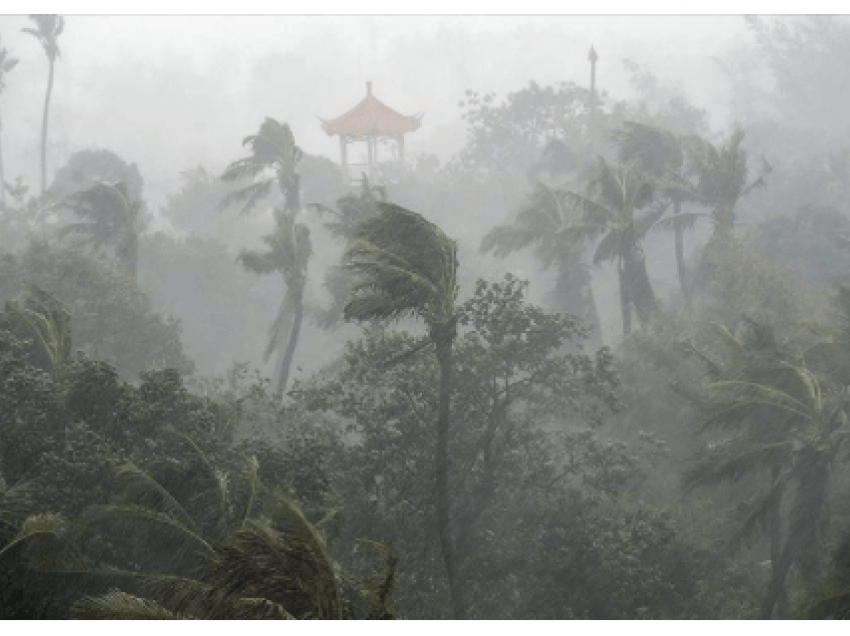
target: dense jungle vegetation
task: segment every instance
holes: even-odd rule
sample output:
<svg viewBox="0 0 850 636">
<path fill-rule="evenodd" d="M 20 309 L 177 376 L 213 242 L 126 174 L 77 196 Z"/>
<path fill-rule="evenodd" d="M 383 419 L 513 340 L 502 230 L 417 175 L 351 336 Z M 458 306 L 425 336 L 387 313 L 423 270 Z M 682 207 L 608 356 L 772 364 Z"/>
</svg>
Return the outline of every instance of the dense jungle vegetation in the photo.
<svg viewBox="0 0 850 636">
<path fill-rule="evenodd" d="M 303 152 L 282 108 L 262 121 L 247 121 L 225 168 L 191 167 L 156 215 L 146 204 L 145 180 L 136 164 L 106 148 L 80 147 L 54 175 L 46 170 L 53 76 L 61 71 L 63 16 L 37 15 L 29 32 L 44 50 L 48 75 L 39 148 L 40 186 L 31 188 L 13 166 L 0 166 L 0 610 L 2 618 L 503 619 L 726 619 L 846 618 L 850 610 L 850 123 L 835 102 L 846 89 L 849 25 L 829 18 L 795 18 L 778 25 L 748 17 L 760 58 L 776 79 L 770 89 L 758 90 L 743 68 L 723 67 L 741 102 L 732 106 L 739 123 L 712 130 L 706 112 L 646 66 L 628 63 L 636 98 L 620 101 L 600 92 L 590 126 L 591 91 L 573 82 L 523 85 L 504 97 L 467 91 L 459 107 L 468 130 L 464 148 L 443 166 L 434 155 L 419 154 L 352 184 L 335 161 Z M 0 45 L 0 92 L 14 87 L 17 57 L 40 50 L 10 51 Z M 16 135 L 15 113 L 2 111 L 4 136 Z M 154 217 L 168 220 L 171 231 L 151 230 Z"/>
</svg>

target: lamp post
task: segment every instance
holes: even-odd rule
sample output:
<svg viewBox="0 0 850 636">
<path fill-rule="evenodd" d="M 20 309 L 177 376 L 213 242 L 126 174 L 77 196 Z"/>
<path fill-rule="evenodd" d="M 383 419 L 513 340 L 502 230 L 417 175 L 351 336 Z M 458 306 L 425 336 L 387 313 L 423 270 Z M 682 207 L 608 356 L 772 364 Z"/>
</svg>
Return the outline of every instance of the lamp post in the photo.
<svg viewBox="0 0 850 636">
<path fill-rule="evenodd" d="M 596 99 L 595 87 L 596 71 L 596 63 L 598 59 L 598 56 L 593 46 L 591 46 L 588 56 L 591 66 L 590 105 L 590 116 L 589 127 L 591 146 L 591 151 L 595 153 L 595 121 Z"/>
</svg>

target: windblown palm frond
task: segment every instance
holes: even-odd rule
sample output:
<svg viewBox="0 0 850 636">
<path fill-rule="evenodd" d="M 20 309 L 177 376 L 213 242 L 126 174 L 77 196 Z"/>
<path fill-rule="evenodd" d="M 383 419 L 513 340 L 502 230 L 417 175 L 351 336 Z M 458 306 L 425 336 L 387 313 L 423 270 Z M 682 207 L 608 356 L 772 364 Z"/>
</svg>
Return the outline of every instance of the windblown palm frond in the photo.
<svg viewBox="0 0 850 636">
<path fill-rule="evenodd" d="M 722 370 L 721 378 L 706 384 L 706 398 L 700 413 L 702 431 L 727 431 L 731 438 L 708 445 L 685 474 L 685 481 L 690 487 L 737 480 L 751 474 L 770 474 L 770 486 L 767 493 L 759 495 L 743 517 L 741 532 L 749 535 L 762 520 L 771 531 L 771 581 L 762 609 L 762 618 L 769 618 L 783 594 L 785 579 L 790 567 L 795 566 L 808 585 L 817 580 L 818 562 L 817 547 L 828 520 L 826 496 L 832 462 L 849 438 L 846 397 L 843 389 L 831 385 L 806 367 L 800 356 L 791 356 L 777 340 L 771 326 L 748 318 L 743 336 L 737 340 L 725 327 L 715 329 L 726 344 L 731 363 Z M 783 493 L 792 488 L 796 495 L 789 509 L 787 532 L 781 530 Z M 784 533 L 784 546 L 779 543 Z"/>
<path fill-rule="evenodd" d="M 379 216 L 369 219 L 359 225 L 345 255 L 346 266 L 354 275 L 351 299 L 345 308 L 345 318 L 352 320 L 390 319 L 421 314 L 428 322 L 446 320 L 452 315 L 457 292 L 457 246 L 435 225 L 425 220 L 421 215 L 393 204 L 379 203 Z"/>
<path fill-rule="evenodd" d="M 297 162 L 303 157 L 303 152 L 295 143 L 294 136 L 288 124 L 279 122 L 267 116 L 257 134 L 246 137 L 242 144 L 250 149 L 251 155 L 228 164 L 221 178 L 230 182 L 253 178 L 255 181 L 225 198 L 220 207 L 225 207 L 234 203 L 242 203 L 241 213 L 247 213 L 253 210 L 260 201 L 267 196 L 274 184 L 278 185 L 285 199 L 286 211 L 293 212 L 300 208 L 299 189 L 299 176 L 296 171 Z"/>
<path fill-rule="evenodd" d="M 74 604 L 71 609 L 71 614 L 73 618 L 81 620 L 173 620 L 185 617 L 173 613 L 153 601 L 128 594 L 118 590 L 113 590 L 100 597 L 85 597 Z"/>
<path fill-rule="evenodd" d="M 127 183 L 120 181 L 114 183 L 98 182 L 86 190 L 74 193 L 59 202 L 58 206 L 69 210 L 84 220 L 78 223 L 71 223 L 62 228 L 61 234 L 66 236 L 72 234 L 81 235 L 96 251 L 108 246 L 113 246 L 118 264 L 132 279 L 136 278 L 140 224 L 145 208 L 144 201 L 131 199 Z"/>
<path fill-rule="evenodd" d="M 50 60 L 55 60 L 60 54 L 57 41 L 58 37 L 62 34 L 64 27 L 64 18 L 60 15 L 46 14 L 48 15 L 29 15 L 29 18 L 35 22 L 35 28 L 24 28 L 22 31 L 36 38 L 42 46 L 47 56 Z"/>
<path fill-rule="evenodd" d="M 51 294 L 30 283 L 25 290 L 9 306 L 12 315 L 21 320 L 49 362 L 51 368 L 55 371 L 67 360 L 71 350 L 71 338 L 70 315 L 62 303 Z"/>
<path fill-rule="evenodd" d="M 36 539 L 46 537 L 61 537 L 65 534 L 67 527 L 65 518 L 61 514 L 47 513 L 29 516 L 24 522 L 20 530 L 0 551 L 0 557 L 14 548 L 26 542 Z"/>
</svg>

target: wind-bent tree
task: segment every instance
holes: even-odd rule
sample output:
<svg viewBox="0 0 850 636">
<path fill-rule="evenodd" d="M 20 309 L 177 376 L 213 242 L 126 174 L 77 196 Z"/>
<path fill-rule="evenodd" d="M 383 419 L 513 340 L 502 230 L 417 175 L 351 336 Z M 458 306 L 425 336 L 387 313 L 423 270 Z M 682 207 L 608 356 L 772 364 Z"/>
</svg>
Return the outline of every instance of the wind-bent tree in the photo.
<svg viewBox="0 0 850 636">
<path fill-rule="evenodd" d="M 96 252 L 109 245 L 113 248 L 118 267 L 135 282 L 137 275 L 139 235 L 142 216 L 145 209 L 145 202 L 131 198 L 126 182 L 121 181 L 114 183 L 97 183 L 89 188 L 66 197 L 59 205 L 71 211 L 84 220 L 67 225 L 62 230 L 63 234 L 76 234 L 82 236 Z"/>
<path fill-rule="evenodd" d="M 413 316 L 421 318 L 427 326 L 430 340 L 435 346 L 440 372 L 436 428 L 435 475 L 435 500 L 441 549 L 448 580 L 453 616 L 457 619 L 466 619 L 466 608 L 459 579 L 450 517 L 448 476 L 449 470 L 448 435 L 450 424 L 450 400 L 452 385 L 452 351 L 457 332 L 457 320 L 458 264 L 456 243 L 447 237 L 440 228 L 426 220 L 417 213 L 389 203 L 378 203 L 379 214 L 359 224 L 345 254 L 346 267 L 354 275 L 351 298 L 344 310 L 345 320 L 390 320 Z"/>
<path fill-rule="evenodd" d="M 33 366 L 55 374 L 68 359 L 71 351 L 71 316 L 63 304 L 53 295 L 33 284 L 28 284 L 26 289 L 16 297 L 14 301 L 6 304 L 6 311 L 0 314 L 0 329 L 8 330 L 20 338 L 29 340 L 33 343 L 28 353 L 28 362 Z"/>
<path fill-rule="evenodd" d="M 538 181 L 512 225 L 495 226 L 483 239 L 480 248 L 482 252 L 492 251 L 497 257 L 503 258 L 513 252 L 533 245 L 535 256 L 545 268 L 556 267 L 557 277 L 555 293 L 558 299 L 559 310 L 578 316 L 585 327 L 592 329 L 598 339 L 599 331 L 599 319 L 591 288 L 591 276 L 582 262 L 583 240 L 572 231 L 573 227 L 582 220 L 563 191 L 550 188 Z"/>
<path fill-rule="evenodd" d="M 241 214 L 251 212 L 259 202 L 269 195 L 274 185 L 278 186 L 284 197 L 286 211 L 295 211 L 300 209 L 300 179 L 296 169 L 297 163 L 303 157 L 303 152 L 295 143 L 294 137 L 289 125 L 268 117 L 261 126 L 257 134 L 246 137 L 242 144 L 250 149 L 250 156 L 235 161 L 228 165 L 222 177 L 225 182 L 234 182 L 252 178 L 252 183 L 228 195 L 222 202 L 222 207 L 237 203 L 242 203 Z"/>
<path fill-rule="evenodd" d="M 354 236 L 358 224 L 378 213 L 377 202 L 387 202 L 386 189 L 382 186 L 372 186 L 364 175 L 361 182 L 361 188 L 358 194 L 351 193 L 337 200 L 335 208 L 316 203 L 312 203 L 307 206 L 330 218 L 324 222 L 324 226 L 334 238 L 346 243 Z M 317 314 L 317 321 L 323 329 L 335 329 L 342 318 L 344 307 L 350 297 L 352 276 L 341 263 L 330 268 L 325 277 L 324 286 L 331 296 L 331 305 L 326 309 Z"/>
<path fill-rule="evenodd" d="M 769 326 L 749 320 L 750 332 L 741 342 L 724 329 L 719 329 L 732 353 L 732 362 L 724 369 L 714 366 L 714 381 L 707 384 L 700 428 L 702 432 L 722 431 L 723 438 L 709 444 L 686 474 L 686 484 L 703 485 L 737 481 L 746 475 L 769 474 L 768 487 L 749 504 L 741 524 L 741 535 L 752 533 L 760 524 L 767 528 L 770 534 L 771 578 L 761 606 L 761 619 L 788 617 L 786 580 L 791 567 L 795 566 L 810 593 L 821 583 L 822 550 L 829 519 L 827 503 L 830 477 L 835 460 L 850 438 L 847 416 L 848 406 L 844 389 L 827 378 L 818 376 L 776 342 Z M 785 493 L 794 493 L 786 521 L 782 519 L 783 501 Z"/>
<path fill-rule="evenodd" d="M 567 191 L 562 194 L 582 214 L 582 221 L 571 229 L 576 235 L 591 238 L 602 236 L 593 256 L 594 265 L 607 261 L 615 261 L 617 266 L 624 333 L 630 333 L 632 322 L 632 309 L 643 324 L 658 310 L 658 304 L 647 273 L 644 254 L 640 242 L 648 230 L 659 217 L 664 209 L 654 210 L 638 218 L 636 213 L 652 204 L 654 194 L 653 181 L 632 162 L 612 167 L 605 159 L 600 157 L 596 177 L 590 182 L 588 195 Z"/>
<path fill-rule="evenodd" d="M 691 228 L 697 219 L 707 215 L 700 213 L 691 213 L 682 215 L 681 208 L 683 202 L 694 199 L 693 185 L 687 180 L 685 159 L 687 143 L 693 143 L 693 136 L 678 135 L 662 127 L 632 121 L 624 123 L 622 128 L 611 135 L 619 148 L 619 157 L 622 162 L 636 161 L 642 170 L 653 178 L 657 198 L 667 205 L 672 205 L 674 216 L 667 219 L 675 234 L 675 251 L 678 275 L 681 291 L 687 303 L 690 299 L 690 291 L 687 281 L 684 259 L 684 249 L 683 230 Z"/>
<path fill-rule="evenodd" d="M 687 157 L 696 177 L 696 200 L 711 208 L 711 217 L 714 223 L 714 230 L 704 250 L 698 279 L 703 282 L 710 274 L 716 260 L 721 257 L 733 239 L 733 230 L 736 218 L 736 207 L 741 199 L 756 189 L 766 186 L 765 176 L 773 170 L 765 161 L 760 175 L 749 182 L 748 154 L 741 146 L 745 136 L 743 128 L 735 128 L 727 142 L 719 147 L 697 137 L 690 137 L 686 146 Z"/>
<path fill-rule="evenodd" d="M 247 269 L 261 275 L 276 271 L 282 273 L 286 287 L 283 303 L 271 330 L 271 338 L 265 355 L 266 361 L 275 349 L 280 349 L 280 361 L 277 374 L 277 390 L 282 394 L 285 389 L 300 331 L 303 314 L 303 295 L 308 263 L 312 250 L 307 226 L 295 221 L 300 208 L 300 179 L 295 167 L 304 154 L 296 144 L 290 126 L 267 117 L 258 133 L 245 138 L 242 144 L 250 149 L 250 155 L 229 164 L 221 178 L 228 183 L 251 178 L 252 182 L 228 195 L 221 203 L 222 208 L 237 202 L 242 204 L 241 213 L 248 213 L 278 185 L 284 199 L 284 207 L 275 211 L 276 229 L 264 239 L 269 249 L 264 252 L 245 251 L 240 256 L 240 260 Z"/>
<path fill-rule="evenodd" d="M 286 387 L 303 320 L 304 306 L 303 293 L 307 278 L 307 268 L 312 251 L 309 230 L 305 225 L 296 222 L 297 213 L 278 208 L 275 212 L 276 226 L 273 233 L 262 238 L 267 247 L 264 251 L 244 250 L 238 259 L 246 269 L 257 274 L 281 273 L 286 289 L 280 309 L 270 331 L 269 340 L 264 356 L 266 362 L 276 349 L 280 352 L 276 376 L 277 392 L 282 395 Z"/>
<path fill-rule="evenodd" d="M 35 22 L 35 28 L 25 28 L 21 30 L 31 35 L 39 41 L 43 48 L 48 59 L 49 67 L 48 81 L 43 110 L 41 145 L 41 171 L 40 194 L 44 195 L 46 188 L 46 155 L 49 107 L 53 84 L 55 59 L 61 55 L 57 42 L 64 28 L 64 19 L 61 15 L 50 14 L 46 15 L 32 15 L 28 16 Z"/>
<path fill-rule="evenodd" d="M 16 66 L 19 60 L 10 56 L 6 48 L 2 47 L 0 50 L 0 95 L 2 95 L 5 85 L 6 74 Z M 0 111 L 0 210 L 5 210 L 6 204 L 6 191 L 2 150 L 2 114 Z"/>
</svg>

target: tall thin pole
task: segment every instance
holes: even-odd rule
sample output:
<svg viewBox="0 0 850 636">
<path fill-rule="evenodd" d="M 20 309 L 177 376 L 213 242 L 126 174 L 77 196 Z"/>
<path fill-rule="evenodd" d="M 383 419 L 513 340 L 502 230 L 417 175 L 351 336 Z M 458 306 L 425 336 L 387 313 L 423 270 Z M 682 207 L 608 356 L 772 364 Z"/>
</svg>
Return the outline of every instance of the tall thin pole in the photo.
<svg viewBox="0 0 850 636">
<path fill-rule="evenodd" d="M 596 100 L 596 91 L 595 87 L 596 81 L 596 64 L 598 57 L 593 46 L 591 46 L 588 57 L 591 65 L 590 108 L 590 121 L 589 128 L 591 147 L 591 151 L 595 154 L 596 126 L 595 122 Z"/>
</svg>

